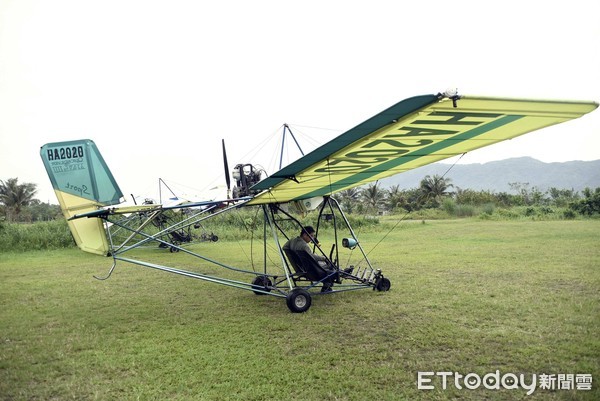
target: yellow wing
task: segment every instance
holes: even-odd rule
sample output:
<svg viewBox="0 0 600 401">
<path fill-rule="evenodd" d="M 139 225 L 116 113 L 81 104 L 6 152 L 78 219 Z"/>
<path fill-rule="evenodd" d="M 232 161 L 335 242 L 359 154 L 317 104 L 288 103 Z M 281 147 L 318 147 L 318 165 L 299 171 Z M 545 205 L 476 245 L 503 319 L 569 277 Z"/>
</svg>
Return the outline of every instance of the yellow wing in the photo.
<svg viewBox="0 0 600 401">
<path fill-rule="evenodd" d="M 556 101 L 462 96 L 458 99 L 450 99 L 437 95 L 425 95 L 404 100 L 378 114 L 255 185 L 252 189 L 262 191 L 248 204 L 279 203 L 327 195 L 348 188 L 357 186 L 515 137 L 535 130 L 577 118 L 596 109 L 599 105 L 595 102 L 575 101 Z"/>
</svg>

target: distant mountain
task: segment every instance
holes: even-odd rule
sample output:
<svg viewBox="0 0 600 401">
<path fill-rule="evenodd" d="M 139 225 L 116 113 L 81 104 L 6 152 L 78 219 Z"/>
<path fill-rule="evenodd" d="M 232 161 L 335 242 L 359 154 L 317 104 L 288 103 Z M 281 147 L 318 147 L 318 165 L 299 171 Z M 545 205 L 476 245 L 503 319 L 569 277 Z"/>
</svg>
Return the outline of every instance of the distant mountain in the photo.
<svg viewBox="0 0 600 401">
<path fill-rule="evenodd" d="M 462 189 L 487 190 L 498 192 L 510 192 L 509 182 L 529 183 L 530 187 L 536 187 L 542 191 L 555 187 L 561 189 L 573 189 L 579 192 L 586 187 L 595 188 L 600 186 L 600 160 L 592 161 L 575 161 L 559 163 L 545 163 L 529 157 L 521 157 L 479 164 L 454 164 L 436 163 L 380 180 L 380 185 L 385 188 L 398 184 L 402 190 L 419 187 L 420 181 L 427 175 L 444 175 L 450 179 L 453 185 Z"/>
</svg>

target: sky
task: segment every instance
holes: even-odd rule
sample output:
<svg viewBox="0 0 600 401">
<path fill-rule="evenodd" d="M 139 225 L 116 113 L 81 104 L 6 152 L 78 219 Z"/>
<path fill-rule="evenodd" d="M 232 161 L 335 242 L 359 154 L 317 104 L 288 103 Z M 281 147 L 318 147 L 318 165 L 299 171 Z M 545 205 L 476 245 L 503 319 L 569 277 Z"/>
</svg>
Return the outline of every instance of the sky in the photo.
<svg viewBox="0 0 600 401">
<path fill-rule="evenodd" d="M 269 174 L 277 171 L 284 122 L 290 125 L 305 154 L 402 99 L 457 88 L 461 94 L 489 96 L 600 101 L 600 4 L 597 0 L 401 1 L 252 0 L 211 1 L 85 0 L 0 0 L 0 179 L 15 178 L 38 185 L 38 199 L 57 203 L 38 151 L 44 143 L 87 138 L 95 141 L 125 195 L 156 197 L 160 177 L 180 196 L 213 196 L 215 186 L 222 192 L 225 182 L 220 140 L 225 139 L 230 170 L 237 163 L 261 164 Z M 600 159 L 600 110 L 578 119 L 466 154 L 459 163 L 476 163 L 525 156 L 548 162 Z M 294 147 L 286 147 L 284 164 L 301 155 Z"/>
</svg>

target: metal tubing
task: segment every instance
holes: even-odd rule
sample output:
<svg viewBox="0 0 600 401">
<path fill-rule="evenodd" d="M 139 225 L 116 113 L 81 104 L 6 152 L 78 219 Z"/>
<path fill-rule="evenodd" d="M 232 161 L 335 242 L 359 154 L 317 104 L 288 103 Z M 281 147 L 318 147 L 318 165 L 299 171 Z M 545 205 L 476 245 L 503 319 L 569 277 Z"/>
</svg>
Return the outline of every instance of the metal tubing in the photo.
<svg viewBox="0 0 600 401">
<path fill-rule="evenodd" d="M 235 280 L 220 278 L 187 271 L 156 264 L 128 258 L 116 257 L 116 259 L 121 261 L 155 269 L 180 275 L 187 277 L 224 285 L 241 289 L 258 292 L 278 297 L 285 297 L 285 295 L 264 291 L 257 287 L 255 287 L 251 284 Z"/>
<path fill-rule="evenodd" d="M 294 289 L 294 285 L 288 271 L 286 267 L 287 265 L 284 258 L 285 258 L 278 239 L 277 233 L 271 220 L 272 217 L 274 221 L 273 211 L 271 208 L 270 212 L 270 216 L 267 210 L 267 206 L 263 204 L 263 207 L 265 222 L 268 222 L 269 227 L 271 228 L 271 232 L 274 240 L 277 245 L 282 264 L 282 267 L 286 277 L 290 290 Z M 263 239 L 266 245 L 266 234 Z M 265 259 L 266 257 L 266 248 L 265 249 Z"/>
<path fill-rule="evenodd" d="M 330 198 L 333 202 L 338 210 L 339 210 L 340 214 L 344 220 L 346 225 L 348 228 L 353 238 L 356 242 L 366 262 L 371 269 L 374 270 L 369 260 L 360 243 L 357 238 L 357 237 L 348 220 L 336 199 L 334 198 Z"/>
</svg>

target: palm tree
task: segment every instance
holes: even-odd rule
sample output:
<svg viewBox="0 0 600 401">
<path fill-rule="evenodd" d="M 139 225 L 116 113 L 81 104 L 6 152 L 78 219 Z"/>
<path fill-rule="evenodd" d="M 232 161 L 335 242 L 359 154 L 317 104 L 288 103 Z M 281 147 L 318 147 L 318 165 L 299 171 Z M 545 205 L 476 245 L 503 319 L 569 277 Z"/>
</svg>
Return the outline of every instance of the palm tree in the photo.
<svg viewBox="0 0 600 401">
<path fill-rule="evenodd" d="M 402 190 L 400 189 L 399 185 L 392 185 L 388 191 L 387 204 L 388 208 L 392 211 L 401 206 L 405 205 L 405 197 Z"/>
<path fill-rule="evenodd" d="M 382 204 L 383 204 L 387 195 L 387 191 L 379 187 L 379 182 L 370 184 L 361 191 L 361 196 L 362 200 L 366 205 L 368 210 L 375 212 L 377 212 Z"/>
<path fill-rule="evenodd" d="M 433 207 L 438 207 L 440 204 L 440 202 L 443 197 L 449 194 L 448 189 L 454 186 L 450 183 L 451 179 L 447 178 L 437 175 L 432 176 L 427 175 L 420 183 L 419 191 L 421 195 L 421 199 L 424 203 L 430 201 Z"/>
<path fill-rule="evenodd" d="M 340 191 L 335 194 L 335 198 L 338 199 L 341 206 L 346 212 L 351 213 L 353 212 L 355 206 L 358 202 L 360 195 L 360 190 L 356 187 L 352 188 Z"/>
<path fill-rule="evenodd" d="M 5 205 L 8 220 L 11 221 L 10 211 L 14 211 L 15 218 L 17 218 L 21 212 L 23 207 L 28 205 L 32 202 L 37 191 L 36 184 L 28 183 L 18 184 L 18 178 L 11 178 L 5 181 L 0 180 L 0 204 Z"/>
</svg>

